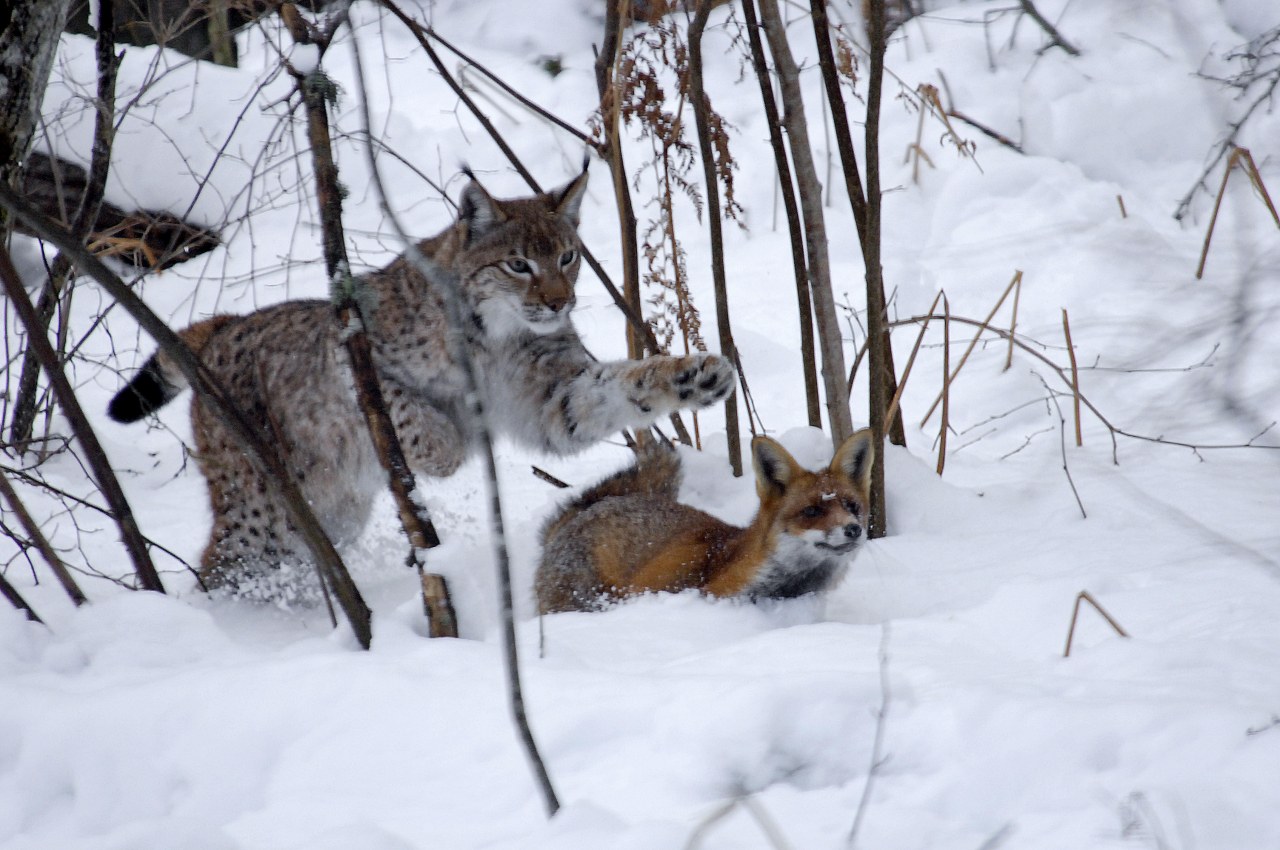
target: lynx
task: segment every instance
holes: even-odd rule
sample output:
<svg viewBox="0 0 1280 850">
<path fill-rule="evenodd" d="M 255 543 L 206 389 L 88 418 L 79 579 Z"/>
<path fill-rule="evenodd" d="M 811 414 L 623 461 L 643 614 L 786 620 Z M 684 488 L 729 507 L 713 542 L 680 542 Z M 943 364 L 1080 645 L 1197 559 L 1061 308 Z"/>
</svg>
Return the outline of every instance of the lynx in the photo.
<svg viewBox="0 0 1280 850">
<path fill-rule="evenodd" d="M 417 246 L 425 255 L 457 274 L 470 317 L 469 339 L 491 428 L 525 446 L 557 455 L 576 453 L 626 428 L 642 428 L 677 409 L 703 407 L 725 398 L 734 390 L 735 372 L 725 359 L 706 354 L 599 363 L 586 351 L 570 320 L 582 251 L 576 230 L 588 174 L 551 193 L 509 200 L 493 199 L 473 177 L 463 190 L 455 223 Z M 217 315 L 179 333 L 275 444 L 324 528 L 336 543 L 350 542 L 362 529 L 385 478 L 355 399 L 350 372 L 329 303 L 296 299 L 240 316 Z M 411 465 L 421 475 L 443 477 L 455 473 L 475 441 L 477 431 L 465 412 L 464 375 L 445 345 L 446 316 L 441 294 L 403 256 L 363 278 L 374 302 L 368 324 L 375 362 L 392 419 Z M 305 597 L 310 580 L 305 549 L 264 481 L 210 408 L 196 397 L 191 412 L 199 466 L 207 481 L 214 523 L 199 572 L 203 585 L 271 599 Z M 108 415 L 120 422 L 138 421 L 175 397 L 187 384 L 166 355 L 157 352 L 112 400 Z"/>
</svg>

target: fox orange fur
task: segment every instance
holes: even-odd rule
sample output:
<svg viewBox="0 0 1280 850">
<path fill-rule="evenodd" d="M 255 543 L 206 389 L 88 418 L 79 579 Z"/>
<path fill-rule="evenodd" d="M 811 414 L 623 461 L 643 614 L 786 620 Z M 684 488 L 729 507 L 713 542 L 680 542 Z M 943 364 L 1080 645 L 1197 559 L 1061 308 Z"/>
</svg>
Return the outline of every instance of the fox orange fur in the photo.
<svg viewBox="0 0 1280 850">
<path fill-rule="evenodd" d="M 825 471 L 807 471 L 775 440 L 758 436 L 751 444 L 760 507 L 753 521 L 743 529 L 676 501 L 682 471 L 674 450 L 656 446 L 644 450 L 637 463 L 588 490 L 551 518 L 543 532 L 543 556 L 534 582 L 540 612 L 597 610 L 616 600 L 647 592 L 696 589 L 718 597 L 787 598 L 828 589 L 838 581 L 864 538 L 874 447 L 870 430 L 863 430 L 846 439 Z"/>
</svg>

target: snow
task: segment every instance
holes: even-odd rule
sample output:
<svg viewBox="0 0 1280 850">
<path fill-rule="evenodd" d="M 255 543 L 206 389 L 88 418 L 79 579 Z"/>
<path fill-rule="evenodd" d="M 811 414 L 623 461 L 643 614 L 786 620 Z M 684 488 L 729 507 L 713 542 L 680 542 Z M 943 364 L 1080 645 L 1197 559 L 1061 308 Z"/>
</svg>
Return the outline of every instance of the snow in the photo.
<svg viewBox="0 0 1280 850">
<path fill-rule="evenodd" d="M 1196 75 L 1238 71 L 1223 55 L 1280 22 L 1270 0 L 1041 0 L 1037 5 L 1083 53 L 1072 59 L 998 3 L 933 4 L 891 44 L 883 114 L 884 266 L 895 318 L 921 315 L 943 287 L 954 315 L 982 319 L 1020 268 L 1019 328 L 1052 363 L 1067 365 L 1061 311 L 1068 310 L 1084 395 L 1119 429 L 1200 449 L 1116 436 L 1086 410 L 1082 447 L 1075 447 L 1070 396 L 1044 400 L 1067 385 L 1039 358 L 998 341 L 979 345 L 952 387 L 946 472 L 935 474 L 938 416 L 919 424 L 942 384 L 942 323 L 933 322 L 902 400 L 909 448 L 885 447 L 890 536 L 869 542 L 828 598 L 748 605 L 683 594 L 642 598 L 602 613 L 534 616 L 531 588 L 540 524 L 564 495 L 528 473 L 532 462 L 579 489 L 628 462 L 628 451 L 610 443 L 571 459 L 538 458 L 503 443 L 497 457 L 511 547 L 526 708 L 563 808 L 548 820 L 508 712 L 484 482 L 477 462 L 417 490 L 446 542 L 424 558 L 449 580 L 464 638 L 430 641 L 390 498 L 346 558 L 375 613 L 369 653 L 321 610 L 279 608 L 204 596 L 181 563 L 157 551 L 169 596 L 122 590 L 129 566 L 108 521 L 82 510 L 73 525 L 50 498 L 20 482 L 21 494 L 74 567 L 92 602 L 75 610 L 49 574 L 0 542 L 7 577 L 49 624 L 44 628 L 0 604 L 0 850 L 543 848 L 767 848 L 772 828 L 794 848 L 843 848 L 869 782 L 856 844 L 870 848 L 1159 848 L 1245 850 L 1280 847 L 1280 487 L 1280 451 L 1205 446 L 1280 443 L 1267 426 L 1280 418 L 1280 233 L 1242 173 L 1232 175 L 1203 280 L 1194 277 L 1213 198 L 1202 190 L 1182 223 L 1171 216 L 1248 100 Z M 285 119 L 291 80 L 277 71 L 291 40 L 270 21 L 239 36 L 242 69 L 216 68 L 152 48 L 129 48 L 119 77 L 124 104 L 108 199 L 229 223 L 222 248 L 138 283 L 138 291 L 173 324 L 326 292 L 302 124 Z M 712 103 L 729 118 L 747 229 L 725 228 L 734 337 L 764 426 L 809 468 L 830 461 L 830 439 L 806 426 L 789 243 L 774 218 L 772 161 L 754 79 L 742 79 L 724 8 L 714 12 L 705 52 Z M 524 193 L 522 183 L 400 26 L 363 3 L 353 8 L 377 135 L 409 164 L 379 153 L 392 202 L 416 233 L 434 234 L 452 213 L 424 176 L 457 195 L 464 160 L 498 197 Z M 86 339 L 73 376 L 146 535 L 194 564 L 211 521 L 182 401 L 163 410 L 160 427 L 118 426 L 101 414 L 122 379 L 153 347 L 116 309 Z M 463 50 L 572 125 L 584 125 L 595 100 L 592 47 L 602 26 L 597 3 L 437 0 L 416 10 Z M 353 267 L 378 267 L 397 250 L 364 164 L 352 54 L 343 34 L 320 65 L 340 84 L 338 149 Z M 92 131 L 93 41 L 64 36 L 44 110 L 54 152 L 85 163 Z M 704 452 L 685 451 L 682 499 L 730 522 L 746 523 L 757 505 L 752 482 L 729 474 L 720 412 L 700 414 Z M 821 115 L 817 74 L 803 75 L 823 181 L 837 299 L 861 309 L 861 260 Z M 545 186 L 576 174 L 583 146 L 478 82 L 481 104 Z M 977 160 L 959 157 L 936 120 L 926 119 L 919 183 L 902 159 L 919 121 L 899 93 L 942 80 L 956 108 L 1022 143 L 1023 156 L 958 123 Z M 583 237 L 617 281 L 620 265 L 608 170 L 597 160 L 583 210 Z M 574 319 L 599 357 L 622 355 L 622 318 L 586 270 Z M 1263 106 L 1242 133 L 1274 198 L 1280 187 L 1280 116 Z M 690 204 L 676 206 L 697 306 L 712 316 L 707 240 Z M 60 454 L 44 470 L 65 491 L 97 499 L 79 464 Z M 1086 589 L 1130 635 L 1123 639 L 1086 603 L 1067 659 L 1062 657 L 1075 598 Z M 82 281 L 73 303 L 76 329 L 88 333 L 106 298 Z M 796 58 L 815 64 L 807 18 L 790 28 Z M 16 261 L 30 275 L 41 268 L 36 242 L 15 237 Z M 900 370 L 918 327 L 904 324 L 893 335 Z M 952 325 L 952 368 L 974 328 Z M 864 376 L 854 390 L 854 421 L 866 421 Z M 558 54 L 567 70 L 552 79 L 536 63 Z M 650 155 L 647 142 L 627 149 L 633 169 Z M 833 18 L 857 22 L 857 11 L 837 2 Z"/>
</svg>

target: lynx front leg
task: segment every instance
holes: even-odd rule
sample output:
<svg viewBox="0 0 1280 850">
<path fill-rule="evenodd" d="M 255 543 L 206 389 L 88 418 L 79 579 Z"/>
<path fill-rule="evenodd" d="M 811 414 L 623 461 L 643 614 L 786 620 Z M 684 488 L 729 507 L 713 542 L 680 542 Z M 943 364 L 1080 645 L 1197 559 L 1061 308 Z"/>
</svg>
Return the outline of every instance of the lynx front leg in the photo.
<svg viewBox="0 0 1280 850">
<path fill-rule="evenodd" d="M 418 473 L 436 477 L 446 477 L 454 473 L 465 459 L 466 447 L 464 437 L 447 415 L 423 399 L 390 380 L 385 380 L 389 412 L 409 465 Z"/>
<path fill-rule="evenodd" d="M 647 427 L 661 417 L 680 409 L 705 407 L 727 398 L 734 391 L 736 372 L 728 361 L 716 355 L 700 354 L 684 357 L 656 356 L 643 360 L 593 364 L 557 391 L 552 401 L 558 427 L 548 429 L 548 437 L 563 436 L 553 449 L 562 452 L 574 451 L 599 441 L 623 429 Z"/>
</svg>

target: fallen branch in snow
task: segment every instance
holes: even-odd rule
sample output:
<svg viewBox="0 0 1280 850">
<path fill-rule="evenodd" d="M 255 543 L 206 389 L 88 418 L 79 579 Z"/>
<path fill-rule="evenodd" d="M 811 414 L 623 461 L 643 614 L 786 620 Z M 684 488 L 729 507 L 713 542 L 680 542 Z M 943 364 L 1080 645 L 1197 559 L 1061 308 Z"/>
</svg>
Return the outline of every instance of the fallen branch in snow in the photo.
<svg viewBox="0 0 1280 850">
<path fill-rule="evenodd" d="M 1083 590 L 1077 595 L 1074 605 L 1063 656 L 1065 658 L 1069 657 L 1071 650 L 1081 602 L 1088 602 L 1106 621 L 1120 637 L 1129 638 L 1128 634 L 1118 623 L 1097 601 L 1087 590 Z"/>
<path fill-rule="evenodd" d="M 559 489 L 570 489 L 570 485 L 535 465 L 530 467 L 534 476 L 546 482 Z"/>
<path fill-rule="evenodd" d="M 1080 56 L 1080 51 L 1064 38 L 1054 25 L 1050 22 L 1040 13 L 1031 0 L 1020 0 L 1022 11 L 1034 20 L 1044 31 L 1050 39 L 1050 43 L 1044 50 L 1054 47 L 1059 47 L 1072 56 Z"/>
<path fill-rule="evenodd" d="M 390 204 L 373 145 L 367 90 L 358 34 L 353 31 L 350 39 L 359 91 L 358 101 L 362 132 L 366 140 L 366 157 L 381 209 L 404 248 L 404 256 L 418 272 L 430 281 L 444 300 L 447 318 L 446 342 L 451 358 L 460 366 L 466 389 L 464 396 L 481 454 L 490 500 L 491 537 L 497 572 L 504 653 L 504 661 L 512 718 L 533 771 L 549 818 L 558 811 L 560 804 L 545 764 L 539 752 L 526 714 L 520 675 L 509 557 L 493 442 L 479 388 L 478 373 L 465 332 L 467 317 L 457 275 L 426 257 L 408 233 Z"/>
<path fill-rule="evenodd" d="M 876 715 L 876 727 L 869 767 L 867 776 L 851 828 L 845 845 L 851 850 L 855 847 L 858 833 L 868 807 L 874 780 L 885 760 L 882 754 L 886 724 L 892 696 L 888 664 L 889 660 L 888 649 L 891 632 L 891 621 L 887 621 L 882 624 L 882 631 L 878 654 L 881 695 L 881 703 Z"/>
<path fill-rule="evenodd" d="M 14 489 L 7 475 L 0 469 L 0 493 L 18 519 L 33 545 L 40 553 L 66 592 L 77 607 L 85 603 L 87 598 L 37 525 Z"/>
</svg>

